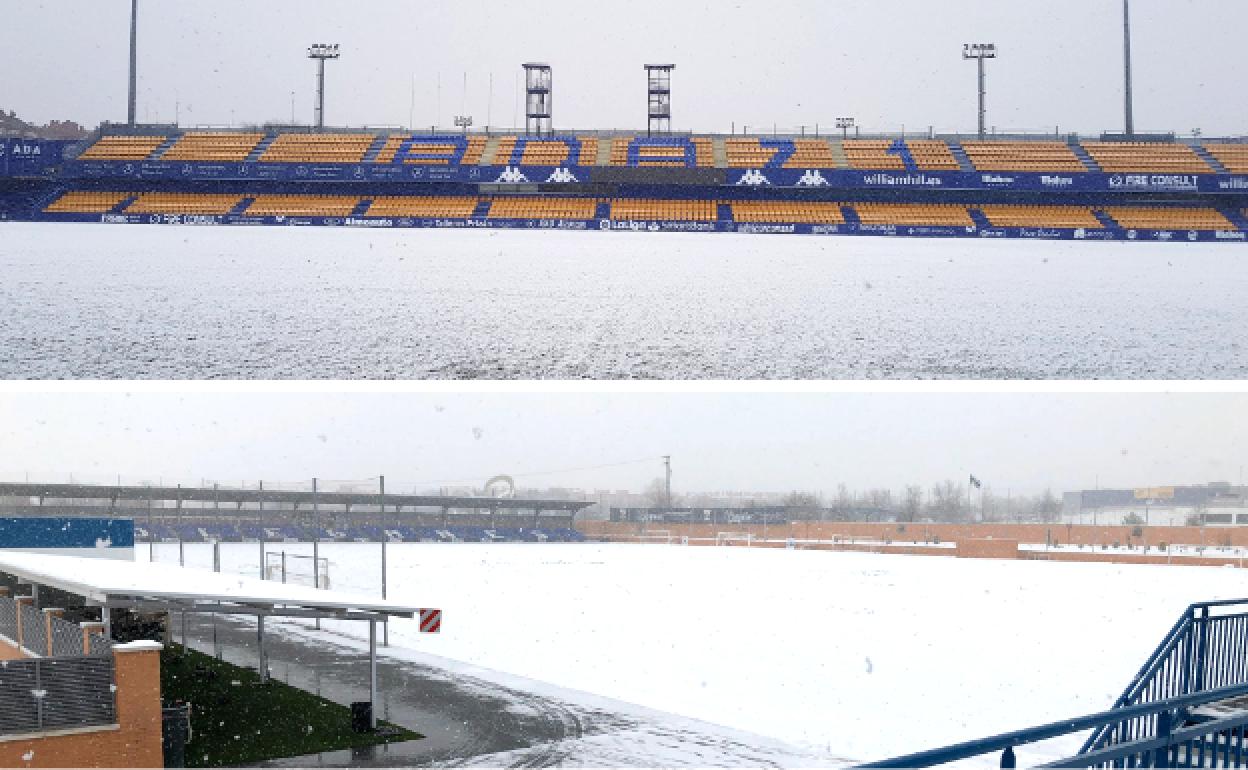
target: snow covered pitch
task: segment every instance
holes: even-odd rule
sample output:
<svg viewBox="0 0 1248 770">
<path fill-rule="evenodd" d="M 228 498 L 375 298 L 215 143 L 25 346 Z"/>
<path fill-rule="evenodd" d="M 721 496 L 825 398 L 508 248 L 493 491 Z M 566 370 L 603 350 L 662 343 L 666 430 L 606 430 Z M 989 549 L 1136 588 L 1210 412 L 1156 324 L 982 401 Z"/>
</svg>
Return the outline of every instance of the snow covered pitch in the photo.
<svg viewBox="0 0 1248 770">
<path fill-rule="evenodd" d="M 1229 379 L 1248 377 L 1248 362 L 1237 344 L 1248 317 L 1241 288 L 1248 280 L 1242 246 L 1217 244 L 1105 243 L 678 234 L 402 230 L 381 232 L 330 228 L 125 226 L 12 223 L 0 225 L 0 351 L 0 376 L 12 378 L 357 378 L 960 379 L 998 378 Z"/>
<path fill-rule="evenodd" d="M 445 609 L 442 634 L 420 636 L 413 621 L 396 621 L 391 629 L 392 654 L 430 662 L 447 659 L 591 693 L 732 727 L 837 756 L 864 760 L 900 754 L 1108 708 L 1187 604 L 1202 600 L 1248 596 L 1248 575 L 1236 569 L 961 560 L 951 558 L 655 545 L 511 545 L 389 545 L 389 599 Z M 379 545 L 322 545 L 336 588 L 354 592 L 379 592 Z M 257 544 L 223 546 L 226 570 L 259 570 Z M 1041 746 L 1045 756 L 1078 750 L 1079 740 L 1066 739 Z M 187 563 L 210 564 L 210 546 L 190 546 Z M 343 622 L 335 630 L 362 637 L 367 626 Z M 156 558 L 176 561 L 176 546 L 162 546 Z M 1022 762 L 1039 755 L 1023 751 Z"/>
</svg>

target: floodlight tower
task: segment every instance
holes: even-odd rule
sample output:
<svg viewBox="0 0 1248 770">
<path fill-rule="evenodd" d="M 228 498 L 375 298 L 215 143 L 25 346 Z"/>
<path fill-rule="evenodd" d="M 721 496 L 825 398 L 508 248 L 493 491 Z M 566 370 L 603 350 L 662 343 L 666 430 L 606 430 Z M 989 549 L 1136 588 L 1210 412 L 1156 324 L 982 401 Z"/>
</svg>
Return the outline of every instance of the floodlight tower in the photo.
<svg viewBox="0 0 1248 770">
<path fill-rule="evenodd" d="M 525 71 L 526 89 L 526 134 L 547 135 L 553 133 L 552 107 L 552 68 L 546 63 L 526 63 L 522 65 Z"/>
<path fill-rule="evenodd" d="M 132 0 L 130 32 L 129 88 L 128 95 L 128 125 L 134 126 L 136 122 L 137 88 L 137 0 Z"/>
<path fill-rule="evenodd" d="M 1133 136 L 1134 132 L 1131 54 L 1131 42 L 1129 0 L 1123 0 L 1124 52 L 1125 102 L 1125 132 L 1128 137 Z"/>
<path fill-rule="evenodd" d="M 985 102 L 986 90 L 985 59 L 996 59 L 996 45 L 991 43 L 974 43 L 972 44 L 964 44 L 963 53 L 963 60 L 976 60 L 978 64 L 978 134 L 980 139 L 985 139 L 986 113 Z"/>
<path fill-rule="evenodd" d="M 648 92 L 648 136 L 657 133 L 671 133 L 671 73 L 675 68 L 675 64 L 647 64 L 643 66 L 647 72 Z"/>
<path fill-rule="evenodd" d="M 325 64 L 326 60 L 335 60 L 340 58 L 339 44 L 329 44 L 317 43 L 309 47 L 307 57 L 317 61 L 318 70 L 317 79 L 317 93 L 316 126 L 318 130 L 324 129 L 324 104 Z"/>
</svg>

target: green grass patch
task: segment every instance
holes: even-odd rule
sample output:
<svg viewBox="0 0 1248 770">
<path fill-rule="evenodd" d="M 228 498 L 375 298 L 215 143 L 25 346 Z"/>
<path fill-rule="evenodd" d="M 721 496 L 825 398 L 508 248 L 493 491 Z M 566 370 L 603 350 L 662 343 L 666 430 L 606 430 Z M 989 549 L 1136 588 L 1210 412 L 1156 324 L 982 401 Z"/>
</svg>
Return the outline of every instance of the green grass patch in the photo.
<svg viewBox="0 0 1248 770">
<path fill-rule="evenodd" d="M 169 645 L 161 655 L 161 677 L 162 697 L 167 706 L 177 701 L 192 703 L 192 739 L 186 746 L 186 767 L 216 767 L 242 765 L 259 761 L 418 739 L 424 736 L 379 720 L 377 733 L 353 733 L 349 708 L 275 680 L 261 684 L 258 673 L 176 645 Z"/>
</svg>

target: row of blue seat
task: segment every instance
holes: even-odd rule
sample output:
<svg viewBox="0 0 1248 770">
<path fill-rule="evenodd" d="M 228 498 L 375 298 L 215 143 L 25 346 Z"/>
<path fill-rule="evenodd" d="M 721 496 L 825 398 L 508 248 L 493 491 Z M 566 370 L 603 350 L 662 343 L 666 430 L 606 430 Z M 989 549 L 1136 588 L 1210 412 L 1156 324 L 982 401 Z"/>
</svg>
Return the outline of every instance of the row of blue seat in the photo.
<svg viewBox="0 0 1248 770">
<path fill-rule="evenodd" d="M 159 541 L 164 542 L 242 542 L 246 541 L 303 542 L 318 540 L 325 542 L 379 542 L 384 538 L 392 542 L 585 542 L 585 536 L 571 528 L 472 527 L 460 526 L 436 527 L 406 527 L 353 526 L 341 528 L 307 528 L 288 525 L 261 528 L 254 524 L 186 524 L 178 525 L 135 523 L 135 542 Z"/>
</svg>

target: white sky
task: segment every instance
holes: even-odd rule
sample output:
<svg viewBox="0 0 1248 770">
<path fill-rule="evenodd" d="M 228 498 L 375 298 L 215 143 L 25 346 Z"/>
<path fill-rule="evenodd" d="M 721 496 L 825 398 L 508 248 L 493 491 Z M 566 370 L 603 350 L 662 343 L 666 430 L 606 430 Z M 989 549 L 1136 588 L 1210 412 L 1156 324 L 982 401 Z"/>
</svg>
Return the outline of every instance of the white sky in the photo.
<svg viewBox="0 0 1248 770">
<path fill-rule="evenodd" d="M 410 491 L 410 482 L 483 481 L 494 474 L 513 473 L 520 485 L 638 490 L 662 473 L 659 455 L 672 454 L 677 491 L 740 491 L 835 490 L 838 481 L 859 489 L 964 479 L 973 472 L 998 492 L 1036 492 L 1051 484 L 1056 491 L 1100 485 L 1133 487 L 1239 479 L 1248 458 L 1248 394 L 747 394 L 325 393 L 96 393 L 0 393 L 0 479 L 31 479 L 109 481 L 113 479 L 197 483 L 199 479 L 293 481 L 387 476 L 389 491 Z M 631 465 L 531 476 L 525 473 L 583 468 L 644 459 Z"/>
<path fill-rule="evenodd" d="M 344 58 L 329 65 L 327 121 L 332 124 L 369 125 L 450 124 L 462 108 L 478 124 L 512 125 L 516 77 L 524 61 L 547 61 L 555 67 L 555 123 L 562 128 L 643 128 L 645 61 L 675 62 L 675 127 L 699 131 L 831 123 L 840 115 L 854 115 L 865 130 L 973 130 L 975 123 L 975 67 L 960 59 L 963 42 L 996 42 L 1002 57 L 989 64 L 989 124 L 1009 129 L 1098 131 L 1122 129 L 1122 45 L 1120 0 L 1049 0 L 1030 4 L 995 0 L 790 0 L 586 2 L 582 0 L 490 0 L 484 3 L 428 3 L 415 0 L 265 0 L 217 0 L 201 3 L 140 1 L 140 120 L 172 120 L 178 111 L 184 125 L 291 119 L 292 91 L 298 120 L 311 121 L 315 66 L 304 58 L 309 43 L 341 43 Z M 30 0 L 5 6 L 0 31 L 0 106 L 39 122 L 66 117 L 86 124 L 125 119 L 129 2 L 125 0 Z M 1133 0 L 1137 129 L 1188 131 L 1199 126 L 1207 135 L 1246 134 L 1248 100 L 1243 99 L 1242 35 L 1248 27 L 1248 4 L 1240 0 Z"/>
</svg>

